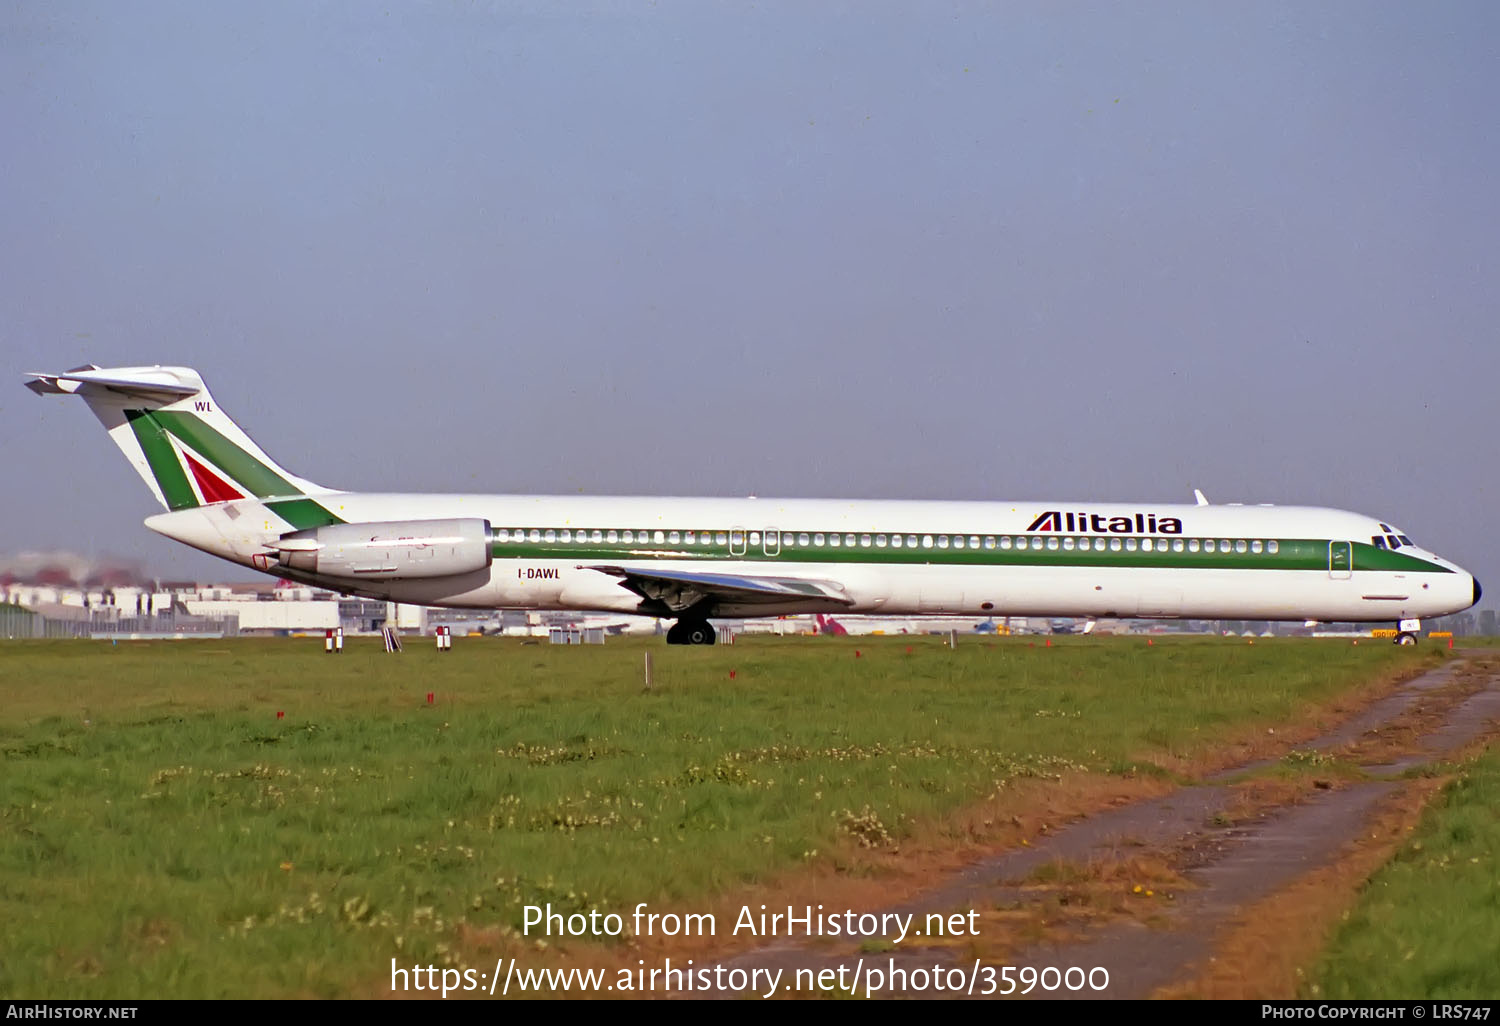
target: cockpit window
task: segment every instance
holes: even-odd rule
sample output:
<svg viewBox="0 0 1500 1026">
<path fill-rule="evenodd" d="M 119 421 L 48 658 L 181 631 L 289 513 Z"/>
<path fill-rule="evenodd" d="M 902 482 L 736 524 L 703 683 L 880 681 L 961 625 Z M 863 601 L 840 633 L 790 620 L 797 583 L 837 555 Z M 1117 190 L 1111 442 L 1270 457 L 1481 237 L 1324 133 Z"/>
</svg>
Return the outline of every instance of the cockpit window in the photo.
<svg viewBox="0 0 1500 1026">
<path fill-rule="evenodd" d="M 1397 550 L 1405 546 L 1410 546 L 1414 544 L 1408 536 L 1401 534 L 1397 528 L 1383 522 L 1378 525 L 1382 532 L 1382 536 L 1372 537 L 1372 542 L 1376 547 Z"/>
</svg>

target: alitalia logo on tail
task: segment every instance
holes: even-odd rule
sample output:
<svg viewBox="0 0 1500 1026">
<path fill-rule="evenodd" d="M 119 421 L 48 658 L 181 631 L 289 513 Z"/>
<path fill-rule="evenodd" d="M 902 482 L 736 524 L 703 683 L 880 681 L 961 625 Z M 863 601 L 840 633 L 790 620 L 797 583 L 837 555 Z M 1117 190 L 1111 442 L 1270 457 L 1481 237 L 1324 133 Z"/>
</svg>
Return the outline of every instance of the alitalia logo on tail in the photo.
<svg viewBox="0 0 1500 1026">
<path fill-rule="evenodd" d="M 296 496 L 303 492 L 192 413 L 157 410 L 126 410 L 126 416 L 170 509 L 175 510 L 255 496 Z"/>
<path fill-rule="evenodd" d="M 1154 514 L 1136 512 L 1131 516 L 1106 516 L 1101 514 L 1081 512 L 1076 513 L 1051 510 L 1040 514 L 1026 530 L 1032 532 L 1101 533 L 1134 534 L 1182 534 L 1182 525 L 1180 519 L 1172 517 L 1159 518 Z"/>
</svg>

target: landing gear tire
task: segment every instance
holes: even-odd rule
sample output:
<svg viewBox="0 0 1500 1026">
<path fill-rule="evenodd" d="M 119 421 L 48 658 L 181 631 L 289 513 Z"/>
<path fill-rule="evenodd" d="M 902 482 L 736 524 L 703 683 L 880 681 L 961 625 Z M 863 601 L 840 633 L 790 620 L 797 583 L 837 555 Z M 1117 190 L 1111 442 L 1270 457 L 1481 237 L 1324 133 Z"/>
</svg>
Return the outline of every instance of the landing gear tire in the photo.
<svg viewBox="0 0 1500 1026">
<path fill-rule="evenodd" d="M 716 632 L 706 620 L 683 620 L 673 625 L 667 632 L 666 639 L 668 644 L 677 645 L 713 645 L 716 641 Z"/>
<path fill-rule="evenodd" d="M 1409 646 L 1417 645 L 1417 638 L 1415 634 L 1411 632 L 1399 632 L 1394 639 L 1396 645 Z"/>
</svg>

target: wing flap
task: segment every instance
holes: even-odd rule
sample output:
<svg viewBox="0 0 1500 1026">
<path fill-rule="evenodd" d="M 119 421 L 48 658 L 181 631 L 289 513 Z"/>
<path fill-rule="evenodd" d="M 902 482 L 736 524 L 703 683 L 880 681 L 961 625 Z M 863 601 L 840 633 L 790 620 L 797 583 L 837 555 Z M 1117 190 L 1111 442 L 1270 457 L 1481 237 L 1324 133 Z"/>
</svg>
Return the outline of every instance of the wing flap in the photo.
<svg viewBox="0 0 1500 1026">
<path fill-rule="evenodd" d="M 805 601 L 814 605 L 829 604 L 845 607 L 855 604 L 838 582 L 788 577 L 702 572 L 671 569 L 597 565 L 582 567 L 621 578 L 620 585 L 647 599 L 658 601 L 674 612 L 682 612 L 707 599 L 727 600 L 737 603 L 783 604 L 789 601 Z"/>
</svg>

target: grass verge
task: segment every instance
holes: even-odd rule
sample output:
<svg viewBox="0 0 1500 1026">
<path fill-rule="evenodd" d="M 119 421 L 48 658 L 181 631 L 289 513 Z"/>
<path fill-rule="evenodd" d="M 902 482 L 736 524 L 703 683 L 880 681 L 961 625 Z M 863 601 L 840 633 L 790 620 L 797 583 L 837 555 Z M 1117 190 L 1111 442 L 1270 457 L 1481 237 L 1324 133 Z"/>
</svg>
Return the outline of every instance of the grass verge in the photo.
<svg viewBox="0 0 1500 1026">
<path fill-rule="evenodd" d="M 1500 849 L 1500 821 L 1493 811 L 1500 806 L 1500 748 L 1493 748 L 1461 770 L 1393 859 L 1370 879 L 1330 943 L 1305 990 L 1308 996 L 1335 999 L 1492 999 L 1500 990 L 1500 881 L 1495 868 Z"/>
<path fill-rule="evenodd" d="M 730 648 L 653 650 L 656 686 L 643 691 L 640 670 L 647 642 L 557 648 L 490 639 L 460 642 L 450 654 L 412 645 L 398 657 L 355 639 L 342 657 L 323 656 L 321 640 L 168 643 L 16 642 L 0 649 L 0 917 L 7 923 L 0 992 L 31 997 L 280 997 L 360 994 L 395 956 L 407 963 L 452 964 L 474 930 L 516 937 L 527 904 L 568 912 L 697 911 L 715 895 L 809 867 L 837 873 L 860 854 L 929 840 L 964 809 L 1015 786 L 1072 772 L 1103 776 L 1190 765 L 1233 743 L 1299 724 L 1352 690 L 1443 657 L 1436 650 L 1304 641 L 1241 643 L 1211 640 L 1064 639 L 1049 647 L 1019 639 L 976 640 L 950 651 L 936 639 L 744 639 Z"/>
</svg>

